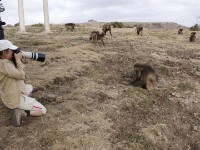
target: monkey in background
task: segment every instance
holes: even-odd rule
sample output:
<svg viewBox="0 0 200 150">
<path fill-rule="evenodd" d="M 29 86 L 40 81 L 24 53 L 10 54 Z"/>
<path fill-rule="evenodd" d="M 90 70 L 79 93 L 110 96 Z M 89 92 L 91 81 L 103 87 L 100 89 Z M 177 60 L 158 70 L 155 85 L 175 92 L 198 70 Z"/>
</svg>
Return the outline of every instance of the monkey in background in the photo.
<svg viewBox="0 0 200 150">
<path fill-rule="evenodd" d="M 140 27 L 136 27 L 136 30 L 137 34 L 142 36 L 143 27 L 139 26 Z"/>
<path fill-rule="evenodd" d="M 136 63 L 134 66 L 134 72 L 135 72 L 137 77 L 136 78 L 133 82 L 132 82 L 134 86 L 141 86 L 141 87 L 146 89 L 149 90 L 153 90 L 156 86 L 158 82 L 158 76 L 155 71 L 152 67 L 146 64 Z"/>
<path fill-rule="evenodd" d="M 75 29 L 75 24 L 73 23 L 66 23 L 65 26 L 67 30 L 70 29 L 72 30 L 70 31 L 74 31 Z"/>
<path fill-rule="evenodd" d="M 101 40 L 104 46 L 105 46 L 105 42 L 104 44 L 103 38 L 105 35 L 105 34 L 103 31 L 100 35 L 99 31 L 92 31 L 89 38 L 91 42 L 94 42 L 96 44 L 98 40 Z"/>
<path fill-rule="evenodd" d="M 109 24 L 104 24 L 102 27 L 102 31 L 106 34 L 107 31 L 109 31 L 109 32 L 112 37 L 111 29 L 111 25 Z"/>
<path fill-rule="evenodd" d="M 191 32 L 191 35 L 196 35 L 196 32 Z"/>
<path fill-rule="evenodd" d="M 178 32 L 179 35 L 183 34 L 183 29 L 179 29 Z"/>
<path fill-rule="evenodd" d="M 191 42 L 195 42 L 196 38 L 196 32 L 191 32 L 189 40 Z"/>
</svg>

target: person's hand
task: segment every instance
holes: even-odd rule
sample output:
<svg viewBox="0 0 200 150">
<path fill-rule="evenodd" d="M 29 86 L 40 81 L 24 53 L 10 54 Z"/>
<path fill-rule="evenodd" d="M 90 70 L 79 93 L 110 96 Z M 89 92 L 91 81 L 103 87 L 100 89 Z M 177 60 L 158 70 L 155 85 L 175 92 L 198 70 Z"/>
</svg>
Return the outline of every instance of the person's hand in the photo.
<svg viewBox="0 0 200 150">
<path fill-rule="evenodd" d="M 23 52 L 20 52 L 16 54 L 15 52 L 14 56 L 16 60 L 18 60 L 16 59 L 22 60 L 22 56 L 23 58 L 22 53 Z"/>
</svg>

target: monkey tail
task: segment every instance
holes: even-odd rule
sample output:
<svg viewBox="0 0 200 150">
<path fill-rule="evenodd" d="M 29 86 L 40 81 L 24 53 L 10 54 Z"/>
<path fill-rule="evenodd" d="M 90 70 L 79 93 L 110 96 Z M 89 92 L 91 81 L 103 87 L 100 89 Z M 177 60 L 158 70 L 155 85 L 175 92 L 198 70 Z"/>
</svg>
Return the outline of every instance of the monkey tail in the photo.
<svg viewBox="0 0 200 150">
<path fill-rule="evenodd" d="M 152 90 L 157 86 L 158 78 L 156 74 L 154 74 L 150 73 L 147 77 L 146 86 L 147 90 L 151 91 Z"/>
</svg>

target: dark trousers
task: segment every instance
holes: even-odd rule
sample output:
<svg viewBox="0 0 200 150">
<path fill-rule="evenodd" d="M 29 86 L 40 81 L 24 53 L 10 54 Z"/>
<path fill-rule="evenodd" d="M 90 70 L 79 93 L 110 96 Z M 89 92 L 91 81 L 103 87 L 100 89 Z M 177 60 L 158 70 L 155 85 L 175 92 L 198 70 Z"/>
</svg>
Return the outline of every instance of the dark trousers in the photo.
<svg viewBox="0 0 200 150">
<path fill-rule="evenodd" d="M 4 39 L 4 30 L 1 26 L 0 29 L 0 40 Z"/>
</svg>

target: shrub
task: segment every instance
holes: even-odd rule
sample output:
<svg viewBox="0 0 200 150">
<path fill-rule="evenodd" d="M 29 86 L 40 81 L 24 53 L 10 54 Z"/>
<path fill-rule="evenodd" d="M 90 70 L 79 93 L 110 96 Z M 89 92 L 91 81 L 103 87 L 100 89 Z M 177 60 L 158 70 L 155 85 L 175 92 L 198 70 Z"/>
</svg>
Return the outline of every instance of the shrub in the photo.
<svg viewBox="0 0 200 150">
<path fill-rule="evenodd" d="M 14 23 L 14 27 L 18 27 L 19 26 L 19 22 L 15 24 Z"/>
<path fill-rule="evenodd" d="M 121 22 L 112 22 L 111 25 L 115 28 L 123 28 L 124 26 L 125 25 Z"/>
<path fill-rule="evenodd" d="M 190 27 L 190 30 L 193 31 L 198 31 L 200 28 L 198 24 L 193 25 L 195 26 Z"/>
<path fill-rule="evenodd" d="M 33 24 L 32 27 L 41 27 L 45 26 L 41 23 L 37 23 L 39 24 Z"/>
</svg>

